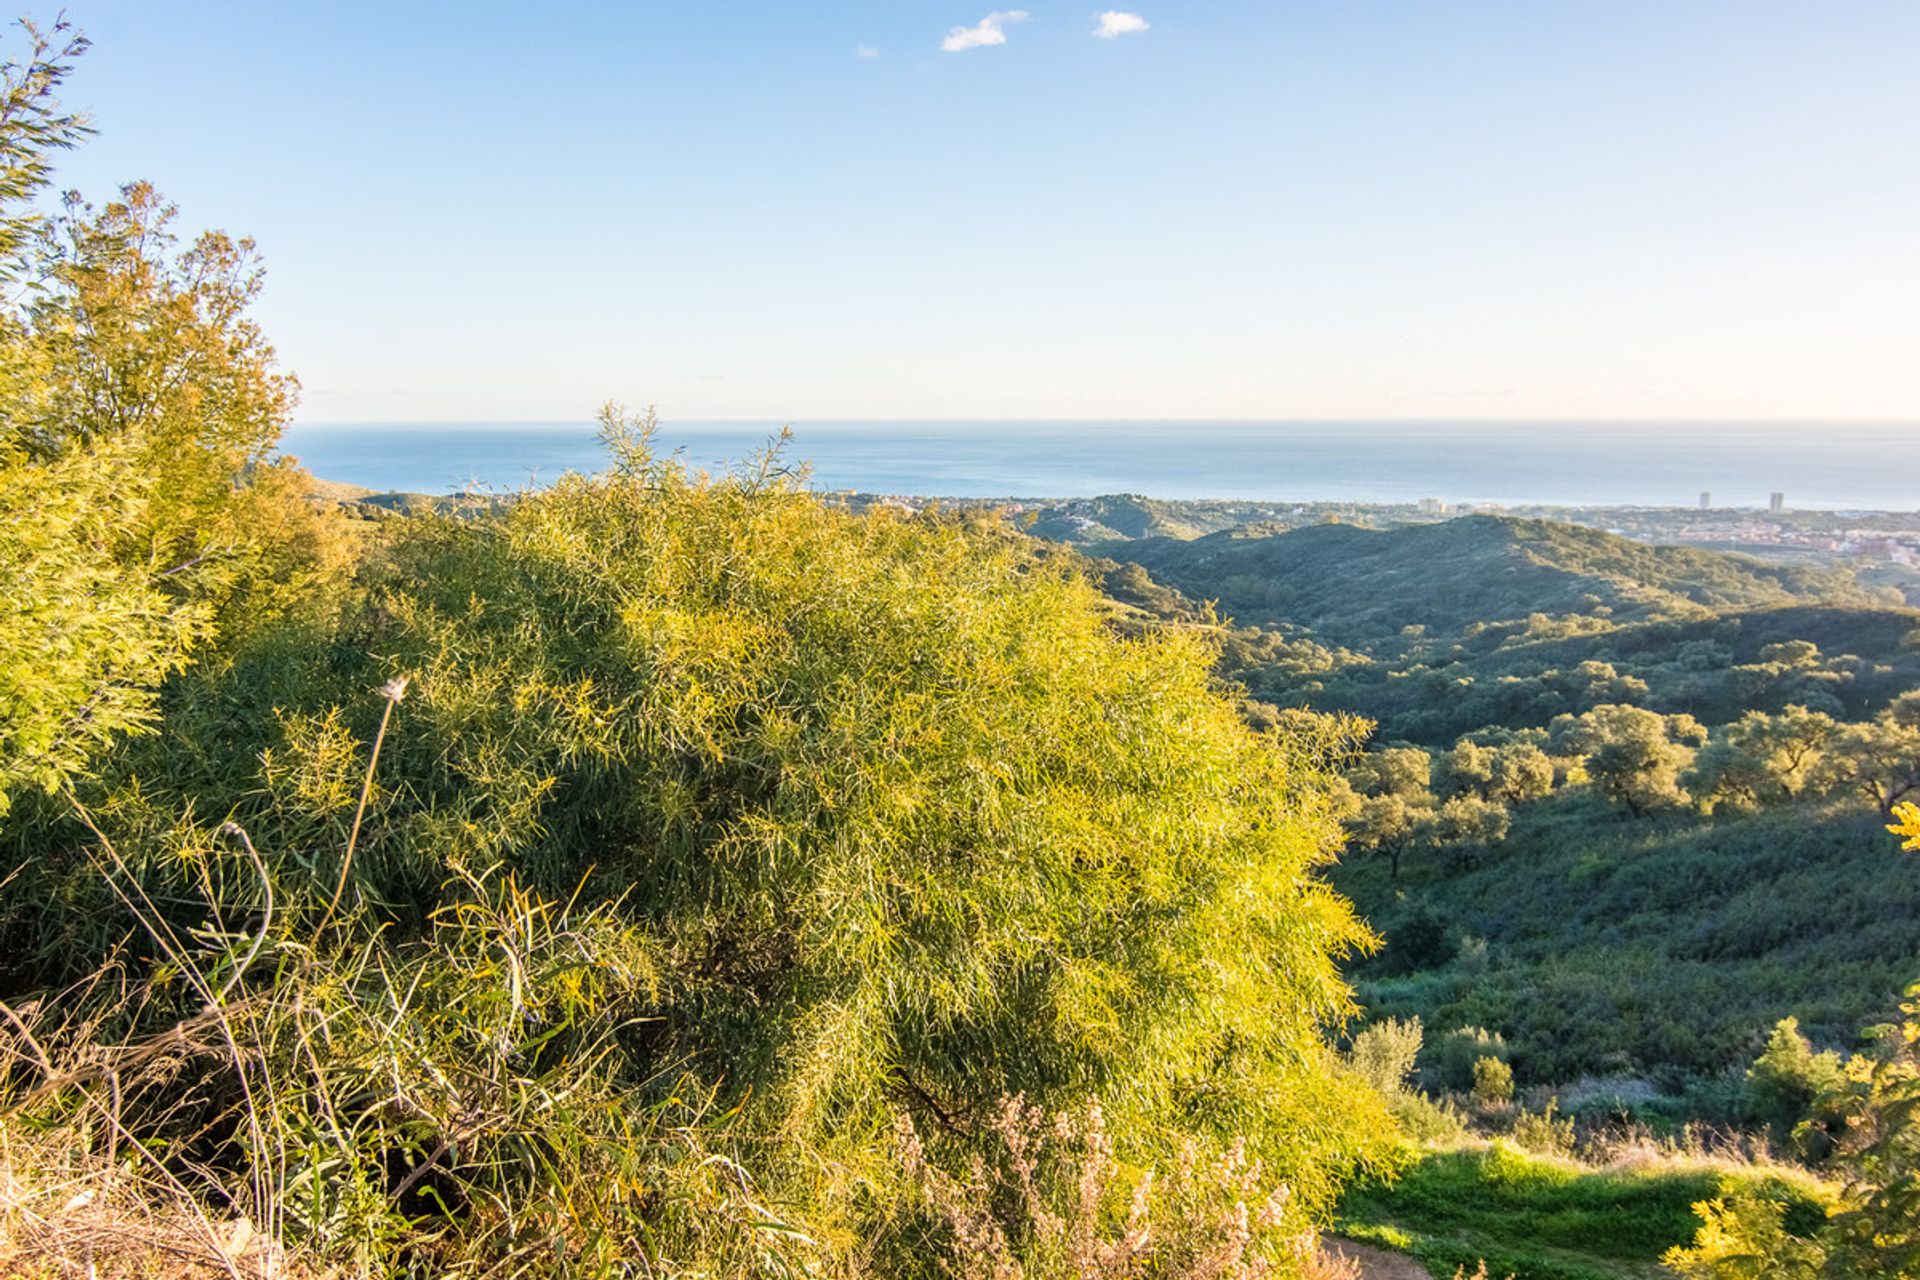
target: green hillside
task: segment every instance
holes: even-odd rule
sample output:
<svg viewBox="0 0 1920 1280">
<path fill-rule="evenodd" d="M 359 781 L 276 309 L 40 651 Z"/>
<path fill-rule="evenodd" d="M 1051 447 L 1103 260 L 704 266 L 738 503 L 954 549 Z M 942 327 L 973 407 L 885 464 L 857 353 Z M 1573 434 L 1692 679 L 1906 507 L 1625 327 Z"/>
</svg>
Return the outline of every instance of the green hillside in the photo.
<svg viewBox="0 0 1920 1280">
<path fill-rule="evenodd" d="M 1186 541 L 1163 537 L 1097 544 L 1094 553 L 1140 564 L 1156 578 L 1194 597 L 1216 599 L 1221 612 L 1245 624 L 1291 623 L 1344 643 L 1394 634 L 1411 625 L 1449 634 L 1478 624 L 1542 614 L 1592 614 L 1603 610 L 1618 621 L 1699 614 L 1700 610 L 1777 605 L 1814 600 L 1859 604 L 1899 602 L 1897 596 L 1859 588 L 1849 574 L 1778 565 L 1700 549 L 1654 546 L 1581 526 L 1489 516 L 1377 530 L 1328 523 L 1281 532 L 1242 527 Z"/>
<path fill-rule="evenodd" d="M 1728 722 L 1753 709 L 1777 713 L 1792 705 L 1814 706 L 1846 719 L 1864 717 L 1920 682 L 1920 611 L 1882 606 L 1795 604 L 1623 623 L 1589 615 L 1478 624 L 1465 639 L 1382 637 L 1367 649 L 1317 668 L 1262 663 L 1259 641 L 1229 642 L 1236 674 L 1258 694 L 1277 704 L 1356 712 L 1378 721 L 1393 737 L 1441 746 L 1483 727 L 1522 729 L 1607 701 L 1635 701 L 1663 712 L 1691 714 L 1709 725 Z M 1269 641 L 1274 653 L 1300 651 L 1301 640 Z"/>
<path fill-rule="evenodd" d="M 1480 729 L 1524 730 L 1606 703 L 1631 703 L 1720 725 L 1754 709 L 1775 713 L 1799 704 L 1845 719 L 1865 718 L 1920 681 L 1920 615 L 1886 589 L 1861 587 L 1848 572 L 1781 566 L 1707 550 L 1652 546 L 1592 529 L 1540 521 L 1469 517 L 1384 531 L 1329 524 L 1282 532 L 1243 528 L 1187 541 L 1161 538 L 1102 544 L 1108 594 L 1166 619 L 1202 620 L 1206 601 L 1227 621 L 1221 670 L 1262 700 L 1279 706 L 1353 712 L 1378 722 L 1382 737 L 1441 747 Z"/>
<path fill-rule="evenodd" d="M 1843 573 L 1790 568 L 1711 551 L 1651 546 L 1595 530 L 1539 521 L 1475 517 L 1381 531 L 1336 524 L 1105 544 L 1104 588 L 1135 615 L 1218 630 L 1221 672 L 1257 698 L 1249 717 L 1281 727 L 1268 707 L 1352 713 L 1374 723 L 1368 751 L 1352 767 L 1351 847 L 1330 878 L 1389 940 L 1385 950 L 1352 969 L 1372 1017 L 1420 1017 L 1433 1037 L 1470 1025 L 1502 1036 L 1522 1085 L 1558 1088 L 1577 1098 L 1583 1078 L 1614 1078 L 1618 1088 L 1589 1090 L 1600 1115 L 1621 1095 L 1643 1120 L 1743 1119 L 1742 1072 L 1779 1019 L 1792 1016 L 1821 1044 L 1857 1048 L 1862 1028 L 1893 1016 L 1901 989 L 1920 969 L 1920 865 L 1892 857 L 1874 797 L 1920 782 L 1920 732 L 1908 692 L 1920 688 L 1920 612 L 1887 602 Z"/>
<path fill-rule="evenodd" d="M 1035 536 L 1076 545 L 1088 545 L 1116 539 L 1125 540 L 1157 538 L 1190 539 L 1230 529 L 1281 520 L 1297 509 L 1296 505 L 1228 500 L 1161 500 L 1137 494 L 1119 494 L 1047 502 L 1031 509 L 1032 518 L 1026 529 Z"/>
<path fill-rule="evenodd" d="M 1877 816 L 1847 805 L 1781 810 L 1720 822 L 1682 813 L 1639 822 L 1576 796 L 1517 810 L 1509 837 L 1468 865 L 1441 849 L 1407 856 L 1397 881 L 1380 858 L 1350 857 L 1334 873 L 1335 882 L 1389 940 L 1384 951 L 1355 968 L 1362 1000 L 1376 1016 L 1420 1015 L 1434 1029 L 1473 1025 L 1501 1032 L 1521 1083 L 1566 1084 L 1584 1077 L 1628 1077 L 1651 1084 L 1675 1116 L 1688 1111 L 1734 1120 L 1720 1076 L 1753 1060 L 1773 1023 L 1791 1015 L 1820 1044 L 1855 1046 L 1860 1028 L 1889 1019 L 1902 989 L 1920 972 L 1920 861 L 1894 856 Z M 1603 1110 L 1613 1101 L 1601 1086 L 1589 1101 Z"/>
</svg>

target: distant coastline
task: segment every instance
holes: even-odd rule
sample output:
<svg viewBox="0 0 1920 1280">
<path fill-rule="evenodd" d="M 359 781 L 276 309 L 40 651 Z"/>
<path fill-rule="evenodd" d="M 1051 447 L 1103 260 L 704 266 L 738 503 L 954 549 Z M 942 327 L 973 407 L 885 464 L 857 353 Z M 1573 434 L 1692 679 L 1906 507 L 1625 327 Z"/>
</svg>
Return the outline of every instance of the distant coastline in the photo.
<svg viewBox="0 0 1920 1280">
<path fill-rule="evenodd" d="M 1911 512 L 1920 507 L 1920 423 L 1725 423 L 1321 422 L 931 422 L 796 422 L 784 456 L 822 490 L 980 499 L 1008 497 L 1067 499 L 1131 492 L 1169 500 L 1215 499 L 1281 502 L 1436 503 L 1509 507 L 1697 507 L 1704 493 L 1714 509 L 1765 508 L 1778 492 L 1791 510 Z M 567 471 L 597 471 L 606 458 L 589 423 L 396 423 L 296 424 L 282 446 L 318 476 L 378 492 L 508 492 L 549 483 Z M 662 426 L 659 445 L 699 467 L 718 471 L 764 451 L 778 434 L 778 423 L 668 423 Z"/>
</svg>

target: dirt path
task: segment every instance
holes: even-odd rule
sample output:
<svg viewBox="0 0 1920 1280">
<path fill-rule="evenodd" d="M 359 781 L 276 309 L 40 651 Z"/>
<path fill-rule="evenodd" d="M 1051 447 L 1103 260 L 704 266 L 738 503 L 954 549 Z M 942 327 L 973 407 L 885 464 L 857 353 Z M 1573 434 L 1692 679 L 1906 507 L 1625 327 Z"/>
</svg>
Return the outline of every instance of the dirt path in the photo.
<svg viewBox="0 0 1920 1280">
<path fill-rule="evenodd" d="M 1430 1272 L 1423 1266 L 1409 1257 L 1364 1244 L 1329 1236 L 1323 1240 L 1329 1252 L 1352 1261 L 1358 1265 L 1363 1280 L 1433 1280 Z"/>
</svg>

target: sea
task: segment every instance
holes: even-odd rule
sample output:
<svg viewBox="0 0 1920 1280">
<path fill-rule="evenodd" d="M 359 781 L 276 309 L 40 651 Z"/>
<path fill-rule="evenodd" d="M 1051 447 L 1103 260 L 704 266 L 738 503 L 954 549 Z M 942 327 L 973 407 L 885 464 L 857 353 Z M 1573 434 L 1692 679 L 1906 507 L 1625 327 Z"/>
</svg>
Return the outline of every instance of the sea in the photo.
<svg viewBox="0 0 1920 1280">
<path fill-rule="evenodd" d="M 654 442 L 657 451 L 714 474 L 749 465 L 774 448 L 776 462 L 819 490 L 964 498 L 1065 498 L 1130 493 L 1160 498 L 1373 503 L 1437 501 L 1522 506 L 1696 506 L 1705 493 L 1714 507 L 1764 507 L 1776 492 L 1795 509 L 1909 511 L 1920 509 L 1920 422 L 1278 421 L 940 421 L 816 421 L 779 424 L 767 422 L 664 422 Z M 290 427 L 281 446 L 320 477 L 381 491 L 502 493 L 540 487 L 568 472 L 596 472 L 609 464 L 595 427 L 586 422 L 311 422 Z"/>
</svg>

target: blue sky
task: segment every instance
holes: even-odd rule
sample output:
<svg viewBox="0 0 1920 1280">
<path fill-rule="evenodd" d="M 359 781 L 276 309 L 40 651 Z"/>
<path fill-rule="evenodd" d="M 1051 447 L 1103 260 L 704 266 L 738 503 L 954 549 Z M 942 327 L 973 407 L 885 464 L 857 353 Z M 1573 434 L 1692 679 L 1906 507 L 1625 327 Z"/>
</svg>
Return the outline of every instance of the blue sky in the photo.
<svg viewBox="0 0 1920 1280">
<path fill-rule="evenodd" d="M 657 404 L 669 418 L 1102 417 L 1920 417 L 1920 4 L 1687 0 L 1126 3 L 1147 29 L 1097 39 L 1101 9 L 1028 0 L 1028 19 L 996 24 L 1005 42 L 944 52 L 950 31 L 979 24 L 989 9 L 952 3 L 299 4 L 70 0 L 68 14 L 96 40 L 70 88 L 102 133 L 64 166 L 62 181 L 96 197 L 145 176 L 182 204 L 185 221 L 255 235 L 271 273 L 261 318 L 306 386 L 303 419 L 582 419 L 605 398 Z"/>
</svg>

